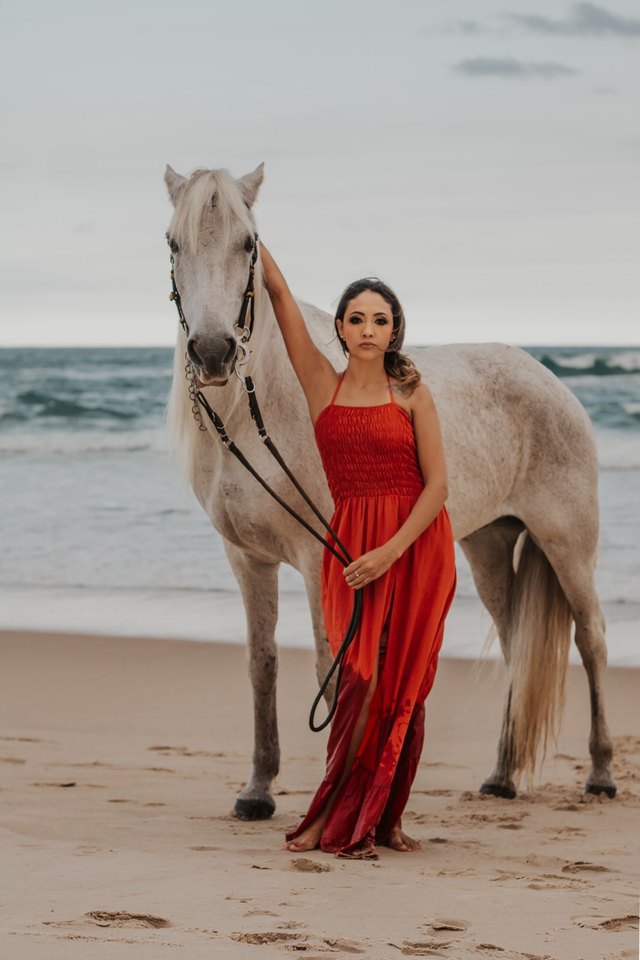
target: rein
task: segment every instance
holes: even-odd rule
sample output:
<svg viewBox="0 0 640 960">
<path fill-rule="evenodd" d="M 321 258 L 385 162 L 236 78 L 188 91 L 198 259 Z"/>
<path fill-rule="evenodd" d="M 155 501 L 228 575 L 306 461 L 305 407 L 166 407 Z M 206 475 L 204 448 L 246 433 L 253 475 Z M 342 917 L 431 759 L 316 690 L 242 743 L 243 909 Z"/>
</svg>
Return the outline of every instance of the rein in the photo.
<svg viewBox="0 0 640 960">
<path fill-rule="evenodd" d="M 255 233 L 248 278 L 238 318 L 234 326 L 238 349 L 244 354 L 240 360 L 236 355 L 234 370 L 247 394 L 251 418 L 255 423 L 260 439 L 339 547 L 340 552 L 277 493 L 255 469 L 227 434 L 224 423 L 197 385 L 192 362 L 187 351 L 185 355 L 185 375 L 187 380 L 192 413 L 200 430 L 206 432 L 202 416 L 203 409 L 224 445 L 275 500 L 345 566 L 351 563 L 352 559 L 347 549 L 285 462 L 266 430 L 259 406 L 252 377 L 241 375 L 237 368 L 248 362 L 249 352 L 246 346 L 253 332 L 255 317 L 255 299 L 254 276 L 258 250 L 258 234 Z M 354 591 L 354 604 L 349 624 L 342 643 L 311 707 L 309 725 L 313 732 L 319 732 L 329 724 L 336 710 L 345 654 L 353 639 L 361 619 L 363 599 L 360 591 Z M 316 710 L 336 669 L 337 673 L 333 702 L 324 721 L 317 726 L 314 719 Z M 180 324 L 188 338 L 189 330 L 175 276 L 173 253 L 170 258 L 172 290 L 169 297 L 176 305 Z"/>
</svg>

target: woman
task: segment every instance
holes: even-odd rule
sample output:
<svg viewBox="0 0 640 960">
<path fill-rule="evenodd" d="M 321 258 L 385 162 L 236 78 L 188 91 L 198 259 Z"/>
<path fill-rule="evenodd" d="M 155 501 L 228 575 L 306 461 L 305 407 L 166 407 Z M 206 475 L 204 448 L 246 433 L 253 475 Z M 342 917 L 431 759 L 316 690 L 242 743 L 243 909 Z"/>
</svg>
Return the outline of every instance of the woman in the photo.
<svg viewBox="0 0 640 960">
<path fill-rule="evenodd" d="M 301 824 L 286 835 L 286 849 L 296 852 L 319 848 L 348 858 L 376 858 L 375 842 L 403 852 L 420 846 L 401 830 L 401 814 L 407 802 L 424 741 L 424 701 L 433 684 L 446 616 L 455 592 L 456 576 L 453 537 L 446 507 L 447 475 L 437 412 L 429 389 L 413 362 L 399 352 L 404 338 L 404 316 L 397 298 L 387 286 L 373 277 L 353 282 L 343 293 L 336 312 L 335 327 L 348 363 L 340 376 L 311 339 L 301 313 L 280 270 L 263 244 L 261 258 L 264 279 L 291 363 L 303 388 L 335 509 L 330 525 L 355 559 L 346 568 L 326 549 L 322 567 L 322 604 L 328 640 L 334 657 L 344 636 L 351 615 L 354 590 L 363 590 L 362 619 L 345 657 L 339 697 L 328 740 L 326 773 Z"/>
</svg>

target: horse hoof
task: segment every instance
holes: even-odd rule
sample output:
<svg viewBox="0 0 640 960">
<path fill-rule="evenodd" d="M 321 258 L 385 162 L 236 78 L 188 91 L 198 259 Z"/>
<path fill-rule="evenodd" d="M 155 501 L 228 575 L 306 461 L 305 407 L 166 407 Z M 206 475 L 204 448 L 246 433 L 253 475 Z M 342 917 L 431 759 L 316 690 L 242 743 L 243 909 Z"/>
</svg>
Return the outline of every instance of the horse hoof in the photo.
<svg viewBox="0 0 640 960">
<path fill-rule="evenodd" d="M 272 798 L 268 797 L 248 799 L 248 798 L 237 797 L 234 806 L 233 813 L 236 818 L 247 821 L 260 820 L 270 819 L 275 811 L 275 803 Z"/>
<path fill-rule="evenodd" d="M 607 797 L 611 799 L 615 798 L 617 791 L 617 787 L 613 778 L 609 775 L 603 775 L 598 778 L 591 776 L 586 781 L 584 793 L 587 794 L 600 795 L 604 793 Z"/>
<path fill-rule="evenodd" d="M 512 781 L 502 782 L 487 780 L 481 786 L 479 792 L 484 795 L 490 795 L 507 799 L 514 799 L 517 794 L 515 785 Z"/>
</svg>

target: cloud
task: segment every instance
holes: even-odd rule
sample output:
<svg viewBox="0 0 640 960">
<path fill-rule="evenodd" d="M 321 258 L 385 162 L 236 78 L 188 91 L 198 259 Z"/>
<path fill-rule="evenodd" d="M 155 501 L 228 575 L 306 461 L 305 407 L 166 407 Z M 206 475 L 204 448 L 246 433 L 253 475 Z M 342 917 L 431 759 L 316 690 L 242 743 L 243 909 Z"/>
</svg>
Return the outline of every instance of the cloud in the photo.
<svg viewBox="0 0 640 960">
<path fill-rule="evenodd" d="M 468 76 L 500 76 L 510 78 L 523 78 L 540 77 L 546 79 L 551 79 L 578 74 L 579 71 L 571 67 L 555 62 L 526 62 L 511 58 L 476 57 L 465 59 L 454 65 L 453 70 Z"/>
<path fill-rule="evenodd" d="M 532 32 L 548 35 L 589 36 L 626 36 L 631 37 L 640 36 L 640 19 L 621 17 L 595 4 L 584 2 L 574 5 L 569 15 L 564 19 L 557 19 L 536 14 L 511 14 L 505 15 L 507 19 Z"/>
<path fill-rule="evenodd" d="M 519 31 L 556 36 L 593 36 L 597 37 L 612 36 L 640 37 L 640 19 L 619 16 L 598 5 L 586 2 L 573 4 L 569 14 L 560 19 L 537 14 L 505 14 L 501 16 L 502 23 L 484 23 L 478 20 L 462 19 L 445 21 L 440 28 L 445 32 L 466 35 L 487 35 L 508 36 L 514 34 L 514 26 Z"/>
<path fill-rule="evenodd" d="M 486 26 L 476 20 L 448 20 L 443 25 L 444 33 L 451 33 L 469 35 L 483 34 L 488 32 Z"/>
</svg>

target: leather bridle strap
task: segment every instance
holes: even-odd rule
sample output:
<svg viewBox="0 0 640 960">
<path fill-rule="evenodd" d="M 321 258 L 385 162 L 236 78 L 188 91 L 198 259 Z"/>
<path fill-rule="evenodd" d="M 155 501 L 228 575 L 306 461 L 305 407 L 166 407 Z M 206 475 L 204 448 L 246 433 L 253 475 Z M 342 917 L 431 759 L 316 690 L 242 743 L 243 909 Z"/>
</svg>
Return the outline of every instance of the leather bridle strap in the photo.
<svg viewBox="0 0 640 960">
<path fill-rule="evenodd" d="M 201 390 L 195 387 L 192 364 L 187 352 L 186 357 L 186 372 L 194 405 L 194 416 L 204 430 L 198 405 L 204 410 L 223 443 L 227 448 L 275 500 L 346 567 L 353 561 L 348 550 L 301 485 L 282 457 L 266 431 L 251 376 L 240 377 L 248 397 L 250 413 L 256 425 L 260 438 L 338 546 L 342 552 L 338 550 L 299 514 L 263 479 L 228 435 L 221 417 L 212 408 Z M 355 590 L 353 608 L 346 634 L 312 705 L 309 718 L 309 726 L 313 732 L 320 732 L 330 723 L 337 707 L 345 655 L 354 637 L 361 619 L 363 600 L 361 590 Z M 258 234 L 255 233 L 248 278 L 238 319 L 234 327 L 240 348 L 247 354 L 245 346 L 252 334 L 255 318 L 255 301 L 254 278 L 258 247 Z M 320 725 L 315 724 L 315 713 L 332 677 L 338 670 L 333 702 L 324 721 Z M 171 254 L 171 289 L 170 298 L 176 305 L 180 324 L 188 337 L 189 331 L 175 277 L 174 258 Z M 250 320 L 247 326 L 247 312 Z"/>
<path fill-rule="evenodd" d="M 248 392 L 251 414 L 255 422 L 262 440 L 292 482 L 343 552 L 343 556 L 282 498 L 269 485 L 253 467 L 233 441 L 228 437 L 223 422 L 219 416 L 211 407 L 201 391 L 196 392 L 196 396 L 226 447 L 254 477 L 271 496 L 345 566 L 352 562 L 352 558 L 343 543 L 306 492 L 282 457 L 265 429 L 251 378 L 246 378 L 251 388 Z M 309 717 L 309 726 L 313 732 L 320 732 L 330 723 L 337 707 L 345 655 L 354 637 L 361 619 L 363 600 L 361 590 L 355 590 L 353 607 L 351 617 L 345 636 L 330 668 L 320 687 L 312 705 Z M 338 670 L 333 702 L 324 721 L 319 725 L 315 723 L 315 713 L 336 669 Z"/>
<path fill-rule="evenodd" d="M 258 234 L 255 232 L 253 250 L 249 270 L 249 275 L 243 297 L 238 320 L 234 328 L 241 343 L 246 343 L 252 335 L 255 318 L 255 295 L 254 284 L 255 264 L 257 259 L 258 247 Z M 246 315 L 249 307 L 249 313 L 250 317 L 247 330 L 245 330 Z"/>
</svg>

